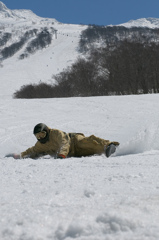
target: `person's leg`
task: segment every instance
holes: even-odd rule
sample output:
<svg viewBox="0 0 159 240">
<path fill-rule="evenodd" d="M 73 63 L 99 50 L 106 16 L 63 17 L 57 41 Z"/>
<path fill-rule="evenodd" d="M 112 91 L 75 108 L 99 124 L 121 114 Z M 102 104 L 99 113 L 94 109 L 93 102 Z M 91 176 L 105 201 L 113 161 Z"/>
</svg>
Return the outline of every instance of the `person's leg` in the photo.
<svg viewBox="0 0 159 240">
<path fill-rule="evenodd" d="M 90 137 L 85 137 L 81 135 L 77 135 L 76 138 L 75 143 L 75 147 L 76 151 L 75 152 L 76 156 L 88 156 L 96 154 L 100 154 L 99 155 L 104 153 L 105 155 L 105 149 L 112 143 L 116 143 L 114 144 L 119 145 L 119 143 L 117 142 L 111 142 L 111 141 L 100 138 L 93 135 L 89 136 Z"/>
</svg>

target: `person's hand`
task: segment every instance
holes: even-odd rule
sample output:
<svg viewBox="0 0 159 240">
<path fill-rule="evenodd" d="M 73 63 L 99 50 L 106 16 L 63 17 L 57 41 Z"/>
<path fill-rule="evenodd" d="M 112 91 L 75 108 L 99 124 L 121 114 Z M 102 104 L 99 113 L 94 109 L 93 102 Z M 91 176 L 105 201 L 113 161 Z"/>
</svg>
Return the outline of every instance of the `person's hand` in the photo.
<svg viewBox="0 0 159 240">
<path fill-rule="evenodd" d="M 8 154 L 4 157 L 13 157 L 15 159 L 20 159 L 21 158 L 20 154 L 12 153 Z"/>
<path fill-rule="evenodd" d="M 60 153 L 57 157 L 58 159 L 62 159 L 66 158 L 66 156 L 61 154 Z"/>
<path fill-rule="evenodd" d="M 15 159 L 20 159 L 21 158 L 20 154 L 15 154 L 14 152 L 13 157 Z"/>
</svg>

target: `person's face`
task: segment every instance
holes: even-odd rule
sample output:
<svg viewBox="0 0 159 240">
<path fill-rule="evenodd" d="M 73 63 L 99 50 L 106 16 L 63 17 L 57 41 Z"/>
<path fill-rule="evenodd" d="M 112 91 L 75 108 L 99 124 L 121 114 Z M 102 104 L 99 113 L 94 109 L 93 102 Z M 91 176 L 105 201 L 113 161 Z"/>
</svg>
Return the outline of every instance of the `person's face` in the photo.
<svg viewBox="0 0 159 240">
<path fill-rule="evenodd" d="M 46 137 L 46 132 L 44 131 L 40 132 L 39 132 L 35 134 L 35 135 L 37 139 L 38 140 L 42 139 Z"/>
</svg>

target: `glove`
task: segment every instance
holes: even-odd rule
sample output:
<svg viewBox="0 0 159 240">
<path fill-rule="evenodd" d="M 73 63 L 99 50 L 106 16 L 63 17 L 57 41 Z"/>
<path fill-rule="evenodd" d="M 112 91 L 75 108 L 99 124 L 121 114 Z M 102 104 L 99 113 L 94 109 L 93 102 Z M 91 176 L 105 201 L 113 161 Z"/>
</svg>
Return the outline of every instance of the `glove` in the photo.
<svg viewBox="0 0 159 240">
<path fill-rule="evenodd" d="M 21 155 L 19 154 L 13 154 L 13 158 L 16 159 L 20 159 L 21 157 Z"/>
<path fill-rule="evenodd" d="M 66 156 L 61 154 L 60 153 L 57 157 L 58 159 L 62 159 L 66 158 Z"/>
<path fill-rule="evenodd" d="M 15 159 L 20 159 L 21 157 L 21 155 L 19 154 L 11 153 L 9 154 L 8 154 L 4 157 L 13 157 Z"/>
</svg>

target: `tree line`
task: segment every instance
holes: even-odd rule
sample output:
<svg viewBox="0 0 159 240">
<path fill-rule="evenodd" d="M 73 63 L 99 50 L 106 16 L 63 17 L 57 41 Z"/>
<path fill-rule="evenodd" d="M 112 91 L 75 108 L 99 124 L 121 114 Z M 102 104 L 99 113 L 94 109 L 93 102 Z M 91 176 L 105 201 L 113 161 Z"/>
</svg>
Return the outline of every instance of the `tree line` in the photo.
<svg viewBox="0 0 159 240">
<path fill-rule="evenodd" d="M 88 58 L 79 58 L 73 65 L 57 75 L 52 77 L 57 81 L 56 86 L 43 83 L 36 85 L 28 85 L 24 86 L 18 91 L 14 95 L 15 98 L 40 98 L 66 97 L 89 96 L 119 95 L 157 93 L 159 92 L 159 45 L 154 43 L 143 44 L 143 43 L 137 41 L 131 42 L 126 40 L 117 43 L 117 44 L 98 49 L 92 50 Z"/>
<path fill-rule="evenodd" d="M 105 46 L 106 47 L 113 44 L 115 45 L 119 42 L 127 40 L 130 42 L 139 42 L 145 44 L 143 43 L 159 42 L 159 29 L 156 28 L 154 29 L 149 28 L 145 27 L 135 27 L 127 28 L 123 26 L 106 26 L 90 25 L 87 29 L 83 30 L 81 36 L 79 44 L 80 51 L 83 52 L 89 51 L 90 49 L 94 48 L 94 44 L 98 43 L 98 42 Z"/>
</svg>

